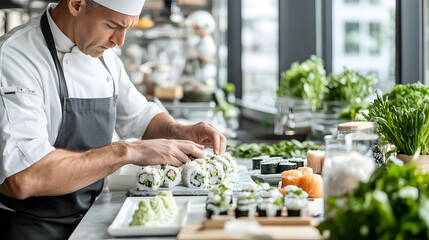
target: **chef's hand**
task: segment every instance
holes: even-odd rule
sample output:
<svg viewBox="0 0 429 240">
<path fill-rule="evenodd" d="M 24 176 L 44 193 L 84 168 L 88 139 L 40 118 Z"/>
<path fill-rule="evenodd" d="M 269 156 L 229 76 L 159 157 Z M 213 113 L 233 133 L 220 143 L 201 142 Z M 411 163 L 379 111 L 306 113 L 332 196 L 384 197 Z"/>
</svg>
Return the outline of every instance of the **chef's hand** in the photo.
<svg viewBox="0 0 429 240">
<path fill-rule="evenodd" d="M 184 134 L 180 137 L 183 139 L 187 139 L 192 141 L 203 145 L 206 147 L 212 147 L 215 154 L 221 154 L 225 152 L 226 148 L 226 140 L 225 136 L 221 133 L 214 127 L 210 124 L 202 122 L 192 125 L 187 125 L 181 126 L 181 134 Z"/>
<path fill-rule="evenodd" d="M 130 158 L 131 163 L 142 166 L 151 165 L 170 165 L 178 167 L 179 166 L 190 161 L 189 155 L 198 158 L 204 158 L 204 146 L 201 145 L 189 140 L 158 139 L 152 139 L 150 140 L 145 140 L 128 143 L 130 148 L 127 154 Z"/>
</svg>

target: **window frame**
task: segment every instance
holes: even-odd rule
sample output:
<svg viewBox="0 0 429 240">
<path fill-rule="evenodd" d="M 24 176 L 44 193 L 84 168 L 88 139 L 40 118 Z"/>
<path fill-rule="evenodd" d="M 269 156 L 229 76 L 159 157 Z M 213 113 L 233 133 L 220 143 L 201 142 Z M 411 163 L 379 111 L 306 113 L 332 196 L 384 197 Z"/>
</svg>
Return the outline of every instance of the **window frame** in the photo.
<svg viewBox="0 0 429 240">
<path fill-rule="evenodd" d="M 297 0 L 281 1 L 279 3 L 279 74 L 278 81 L 280 81 L 281 72 L 290 67 L 293 62 L 306 60 L 310 55 L 315 54 L 324 60 L 327 74 L 332 73 L 332 0 L 311 0 L 307 1 Z M 396 84 L 407 84 L 417 82 L 424 83 L 425 73 L 424 21 L 427 17 L 425 0 L 410 1 L 406 0 L 396 0 L 395 52 L 395 76 Z M 242 97 L 241 44 L 241 0 L 228 1 L 228 81 L 236 84 L 236 95 L 238 99 Z M 272 113 L 272 109 L 265 111 L 257 109 L 266 113 Z M 293 37 L 287 36 L 290 32 L 294 32 Z M 252 112 L 250 118 L 255 119 L 254 112 Z M 243 104 L 242 108 L 252 108 Z M 248 114 L 243 114 L 246 118 Z"/>
</svg>

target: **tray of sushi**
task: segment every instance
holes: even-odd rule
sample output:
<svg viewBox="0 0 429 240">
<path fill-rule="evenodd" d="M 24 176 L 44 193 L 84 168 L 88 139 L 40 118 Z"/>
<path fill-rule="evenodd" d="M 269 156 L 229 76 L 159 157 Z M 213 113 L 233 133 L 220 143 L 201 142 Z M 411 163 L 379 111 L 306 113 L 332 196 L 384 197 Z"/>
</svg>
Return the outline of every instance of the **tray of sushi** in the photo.
<svg viewBox="0 0 429 240">
<path fill-rule="evenodd" d="M 230 239 L 241 238 L 248 239 L 253 237 L 247 235 L 254 230 L 260 228 L 256 235 L 266 235 L 264 239 L 302 239 L 302 234 L 306 235 L 304 239 L 320 239 L 320 235 L 315 227 L 319 222 L 312 216 L 319 213 L 324 201 L 309 200 L 306 192 L 295 186 L 286 186 L 285 196 L 276 188 L 270 186 L 265 183 L 263 184 L 252 184 L 243 189 L 240 193 L 235 196 L 226 186 L 220 185 L 210 191 L 206 203 L 206 214 L 207 220 L 200 224 L 187 224 L 178 234 L 177 239 Z M 240 232 L 240 224 L 243 231 Z M 249 227 L 253 224 L 256 227 Z"/>
<path fill-rule="evenodd" d="M 127 196 L 151 196 L 155 195 L 161 191 L 171 190 L 174 196 L 178 196 L 207 195 L 212 187 L 222 184 L 230 186 L 235 191 L 241 190 L 241 185 L 252 182 L 249 173 L 245 167 L 237 164 L 234 157 L 227 153 L 220 155 L 208 155 L 202 159 L 196 159 L 185 164 L 180 167 L 166 166 L 148 166 L 141 168 L 137 173 L 136 178 L 136 187 L 128 191 Z"/>
<path fill-rule="evenodd" d="M 291 170 L 306 166 L 306 159 L 302 158 L 293 158 L 285 159 L 282 157 L 273 157 L 264 156 L 252 158 L 252 170 L 249 171 L 253 180 L 256 180 L 260 182 L 264 182 L 268 183 L 272 185 L 277 185 L 281 178 L 281 173 L 284 171 Z"/>
</svg>

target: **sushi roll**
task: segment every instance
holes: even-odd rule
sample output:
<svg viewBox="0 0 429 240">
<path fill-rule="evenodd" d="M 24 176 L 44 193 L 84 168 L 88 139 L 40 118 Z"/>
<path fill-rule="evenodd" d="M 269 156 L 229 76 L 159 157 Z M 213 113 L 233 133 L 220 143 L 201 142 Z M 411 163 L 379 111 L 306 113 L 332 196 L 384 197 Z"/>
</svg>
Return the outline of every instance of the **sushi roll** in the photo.
<svg viewBox="0 0 429 240">
<path fill-rule="evenodd" d="M 220 184 L 224 181 L 225 177 L 225 175 L 222 164 L 219 162 L 211 159 L 207 159 L 203 162 L 205 163 L 202 165 L 206 170 L 208 172 L 209 178 L 209 182 L 211 186 L 219 185 Z"/>
<path fill-rule="evenodd" d="M 260 217 L 268 217 L 281 216 L 281 206 L 280 208 L 277 204 L 276 206 L 274 199 L 270 198 L 263 198 L 262 202 L 258 204 L 257 210 L 259 218 Z"/>
<path fill-rule="evenodd" d="M 183 165 L 182 178 L 183 182 L 186 187 L 202 189 L 206 189 L 210 188 L 209 181 L 209 177 L 207 171 L 206 171 L 196 162 L 194 160 Z"/>
<path fill-rule="evenodd" d="M 274 188 L 271 188 L 267 191 L 265 191 L 261 193 L 262 200 L 258 205 L 258 215 L 261 217 L 266 217 L 281 216 L 281 210 L 283 207 L 284 199 L 283 201 L 283 196 L 278 189 Z"/>
<path fill-rule="evenodd" d="M 285 205 L 287 209 L 287 213 L 289 217 L 294 216 L 301 216 L 302 212 L 302 210 L 306 209 L 308 205 L 308 200 L 305 198 L 286 197 L 285 201 Z"/>
<path fill-rule="evenodd" d="M 208 219 L 209 219 L 214 215 L 227 215 L 227 213 L 232 203 L 232 191 L 226 186 L 222 184 L 214 187 L 208 195 L 206 205 L 206 214 Z"/>
<path fill-rule="evenodd" d="M 154 190 L 158 189 L 161 185 L 162 181 L 162 174 L 160 170 L 150 166 L 146 166 L 141 169 L 137 172 L 137 186 L 139 190 Z"/>
<path fill-rule="evenodd" d="M 275 174 L 277 173 L 278 163 L 275 161 L 262 161 L 260 166 L 261 168 L 261 174 Z"/>
<path fill-rule="evenodd" d="M 245 217 L 254 217 L 256 210 L 256 204 L 250 192 L 242 192 L 238 195 L 237 200 L 237 206 L 235 210 L 235 216 L 236 218 Z"/>
<path fill-rule="evenodd" d="M 167 166 L 163 166 L 162 171 L 163 169 L 163 182 L 162 186 L 164 187 L 171 188 L 176 186 L 180 184 L 182 180 L 182 175 L 180 169 L 170 165 L 165 165 Z"/>
<path fill-rule="evenodd" d="M 297 164 L 296 163 L 288 162 L 282 162 L 280 163 L 279 163 L 277 171 L 279 171 L 276 173 L 281 173 L 285 171 L 292 170 L 296 169 L 297 168 Z"/>
<path fill-rule="evenodd" d="M 230 173 L 233 175 L 237 174 L 238 170 L 238 166 L 236 160 L 229 152 L 226 152 L 221 155 L 221 156 L 226 159 L 229 163 L 231 167 L 232 172 Z"/>
<path fill-rule="evenodd" d="M 252 158 L 252 168 L 253 170 L 260 169 L 260 164 L 263 160 L 268 158 L 268 156 L 260 156 L 262 157 L 258 157 Z"/>
<path fill-rule="evenodd" d="M 292 158 L 287 160 L 289 160 L 289 162 L 294 163 L 297 165 L 297 168 L 304 167 L 304 159 L 298 158 Z"/>
<path fill-rule="evenodd" d="M 228 159 L 221 155 L 213 155 L 208 157 L 210 158 L 208 159 L 213 160 L 219 162 L 221 165 L 225 175 L 224 180 L 224 181 L 229 182 L 231 182 L 233 178 L 236 174 L 237 168 L 236 162 L 235 160 L 229 161 Z"/>
</svg>

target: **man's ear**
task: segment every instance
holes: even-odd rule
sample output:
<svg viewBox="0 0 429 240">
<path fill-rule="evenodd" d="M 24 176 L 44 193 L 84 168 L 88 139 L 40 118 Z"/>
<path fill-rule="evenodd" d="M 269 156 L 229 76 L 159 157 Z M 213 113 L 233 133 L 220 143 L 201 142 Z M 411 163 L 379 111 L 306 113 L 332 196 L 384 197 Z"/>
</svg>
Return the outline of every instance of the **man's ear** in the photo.
<svg viewBox="0 0 429 240">
<path fill-rule="evenodd" d="M 68 8 L 70 12 L 73 16 L 77 16 L 81 11 L 82 13 L 83 8 L 86 7 L 86 1 L 84 0 L 68 0 Z"/>
</svg>

